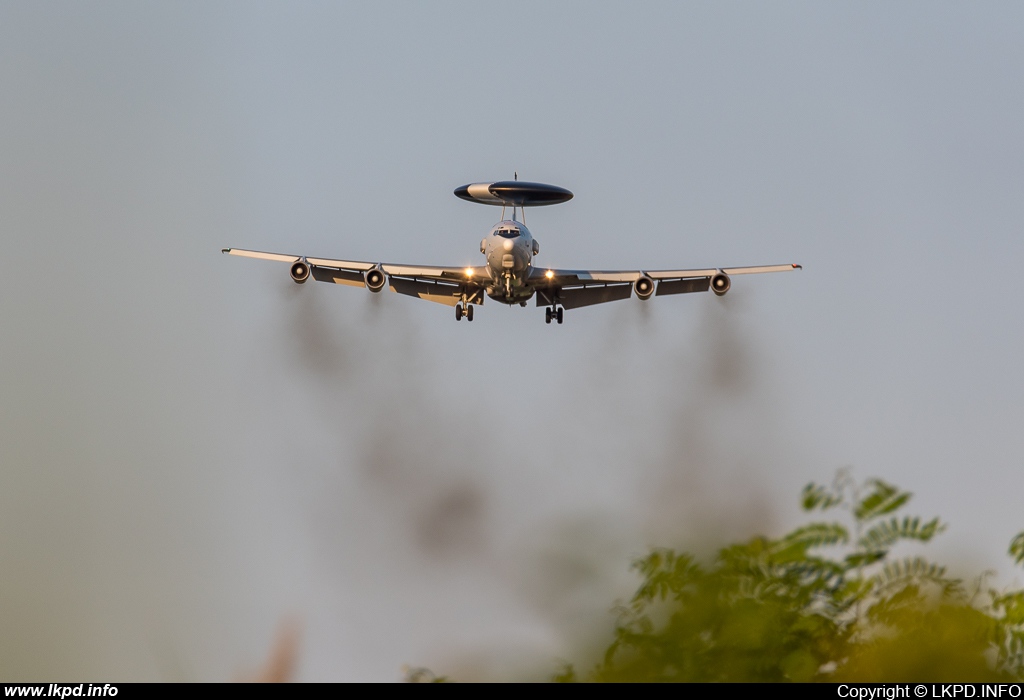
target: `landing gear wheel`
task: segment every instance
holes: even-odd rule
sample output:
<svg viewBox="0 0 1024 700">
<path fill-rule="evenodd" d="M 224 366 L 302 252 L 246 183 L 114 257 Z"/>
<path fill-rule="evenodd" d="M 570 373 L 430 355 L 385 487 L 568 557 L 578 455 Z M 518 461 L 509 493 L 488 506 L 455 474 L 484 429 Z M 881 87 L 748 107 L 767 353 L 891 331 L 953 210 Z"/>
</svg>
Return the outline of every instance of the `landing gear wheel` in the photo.
<svg viewBox="0 0 1024 700">
<path fill-rule="evenodd" d="M 557 321 L 558 325 L 563 323 L 563 313 L 564 309 L 560 307 L 561 308 L 558 308 L 556 312 Z"/>
<path fill-rule="evenodd" d="M 473 305 L 467 305 L 464 313 L 468 322 L 473 322 L 473 309 L 474 309 Z"/>
<path fill-rule="evenodd" d="M 457 321 L 461 321 L 463 314 L 463 308 L 461 304 L 457 304 L 455 308 L 455 316 Z"/>
<path fill-rule="evenodd" d="M 552 309 L 548 308 L 546 309 L 545 310 L 545 321 L 548 325 L 549 324 L 551 323 L 553 314 L 552 313 Z"/>
</svg>

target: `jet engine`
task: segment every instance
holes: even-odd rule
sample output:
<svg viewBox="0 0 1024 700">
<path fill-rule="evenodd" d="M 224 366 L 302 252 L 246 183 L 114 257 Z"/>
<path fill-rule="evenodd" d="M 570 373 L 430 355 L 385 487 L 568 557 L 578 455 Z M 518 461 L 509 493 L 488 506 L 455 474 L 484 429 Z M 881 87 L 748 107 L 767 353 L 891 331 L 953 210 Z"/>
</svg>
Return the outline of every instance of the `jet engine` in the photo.
<svg viewBox="0 0 1024 700">
<path fill-rule="evenodd" d="M 310 277 L 310 269 L 308 264 L 303 260 L 299 260 L 292 264 L 290 270 L 290 274 L 294 282 L 300 284 L 304 283 Z"/>
<path fill-rule="evenodd" d="M 641 275 L 634 283 L 634 292 L 639 299 L 645 300 L 650 298 L 653 294 L 655 290 L 655 283 L 653 279 L 646 275 Z"/>
<path fill-rule="evenodd" d="M 711 289 L 716 295 L 721 296 L 725 295 L 731 287 L 731 281 L 729 276 L 722 272 L 720 272 L 711 277 L 710 284 Z"/>
<path fill-rule="evenodd" d="M 377 293 L 381 291 L 386 286 L 387 280 L 387 276 L 378 266 L 367 271 L 364 275 L 365 286 L 372 292 Z"/>
</svg>

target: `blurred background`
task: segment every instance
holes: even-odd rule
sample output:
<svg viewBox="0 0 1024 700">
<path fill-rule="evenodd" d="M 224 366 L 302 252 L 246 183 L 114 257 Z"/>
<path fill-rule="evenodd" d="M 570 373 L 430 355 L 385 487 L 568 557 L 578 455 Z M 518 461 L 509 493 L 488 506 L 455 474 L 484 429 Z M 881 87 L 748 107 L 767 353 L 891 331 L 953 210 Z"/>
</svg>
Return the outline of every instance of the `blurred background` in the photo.
<svg viewBox="0 0 1024 700">
<path fill-rule="evenodd" d="M 1005 546 L 1024 527 L 1022 309 L 1024 190 L 1024 6 L 1017 3 L 518 3 L 4 2 L 0 8 L 0 677 L 10 680 L 228 680 L 259 667 L 285 619 L 299 625 L 298 680 L 400 680 L 406 663 L 464 679 L 540 678 L 609 638 L 612 604 L 637 586 L 628 562 L 654 544 L 706 551 L 730 538 L 780 532 L 799 520 L 798 490 L 848 464 L 858 478 L 877 475 L 915 492 L 914 511 L 951 523 L 932 553 L 971 574 L 987 567 L 1014 581 Z M 571 203 L 526 212 L 546 266 L 630 269 L 803 263 L 802 273 L 737 278 L 728 297 L 685 296 L 568 311 L 564 326 L 545 326 L 542 310 L 485 304 L 472 324 L 454 322 L 451 308 L 363 290 L 289 281 L 286 266 L 221 256 L 223 246 L 419 264 L 479 264 L 478 242 L 500 212 L 452 197 L 458 185 L 511 177 L 569 187 Z"/>
</svg>

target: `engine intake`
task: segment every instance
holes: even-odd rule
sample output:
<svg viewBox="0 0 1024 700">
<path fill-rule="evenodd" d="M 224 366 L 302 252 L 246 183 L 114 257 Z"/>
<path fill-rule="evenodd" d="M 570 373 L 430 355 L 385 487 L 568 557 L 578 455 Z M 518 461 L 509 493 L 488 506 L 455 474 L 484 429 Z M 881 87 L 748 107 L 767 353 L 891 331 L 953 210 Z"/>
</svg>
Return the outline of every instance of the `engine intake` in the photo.
<svg viewBox="0 0 1024 700">
<path fill-rule="evenodd" d="M 637 297 L 642 300 L 647 300 L 652 296 L 655 290 L 655 283 L 653 279 L 646 275 L 642 275 L 633 283 L 634 291 Z"/>
<path fill-rule="evenodd" d="M 371 292 L 378 293 L 384 288 L 387 282 L 387 275 L 379 268 L 374 268 L 367 271 L 364 276 L 365 285 Z"/>
<path fill-rule="evenodd" d="M 290 274 L 294 282 L 298 284 L 302 284 L 307 281 L 310 275 L 310 267 L 303 259 L 292 264 L 290 270 Z"/>
<path fill-rule="evenodd" d="M 711 290 L 717 295 L 721 296 L 725 295 L 731 288 L 731 280 L 729 276 L 724 273 L 720 272 L 711 277 L 710 283 Z"/>
</svg>

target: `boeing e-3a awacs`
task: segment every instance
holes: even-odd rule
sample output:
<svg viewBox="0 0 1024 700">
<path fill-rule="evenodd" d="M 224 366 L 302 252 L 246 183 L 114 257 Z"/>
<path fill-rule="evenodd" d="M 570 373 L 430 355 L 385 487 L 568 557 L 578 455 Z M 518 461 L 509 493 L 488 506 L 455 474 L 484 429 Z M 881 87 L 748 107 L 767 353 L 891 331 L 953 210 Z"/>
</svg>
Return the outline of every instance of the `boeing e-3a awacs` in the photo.
<svg viewBox="0 0 1024 700">
<path fill-rule="evenodd" d="M 802 267 L 795 264 L 699 269 L 598 271 L 537 267 L 532 263 L 539 252 L 539 245 L 525 225 L 525 208 L 563 203 L 574 197 L 570 191 L 556 186 L 515 180 L 464 185 L 453 192 L 466 201 L 503 207 L 502 218 L 480 243 L 480 251 L 486 257 L 486 264 L 474 267 L 442 267 L 351 261 L 230 248 L 222 251 L 232 255 L 289 263 L 291 277 L 297 283 L 305 283 L 310 277 L 318 281 L 365 287 L 376 294 L 386 288 L 398 293 L 455 307 L 455 319 L 473 321 L 474 306 L 483 304 L 486 297 L 505 304 L 525 306 L 535 295 L 537 307 L 546 306 L 545 321 L 563 323 L 564 310 L 629 298 L 634 295 L 641 300 L 649 300 L 652 296 L 711 291 L 720 296 L 729 291 L 733 275 L 789 271 Z M 504 219 L 507 209 L 511 209 L 511 219 Z"/>
</svg>

